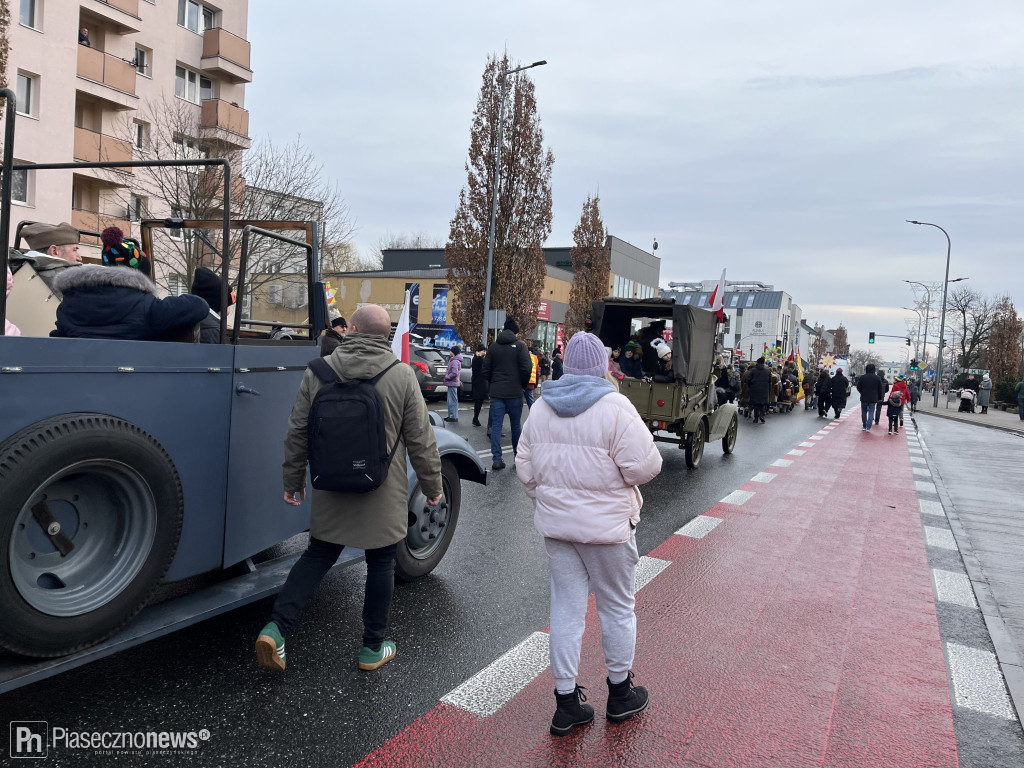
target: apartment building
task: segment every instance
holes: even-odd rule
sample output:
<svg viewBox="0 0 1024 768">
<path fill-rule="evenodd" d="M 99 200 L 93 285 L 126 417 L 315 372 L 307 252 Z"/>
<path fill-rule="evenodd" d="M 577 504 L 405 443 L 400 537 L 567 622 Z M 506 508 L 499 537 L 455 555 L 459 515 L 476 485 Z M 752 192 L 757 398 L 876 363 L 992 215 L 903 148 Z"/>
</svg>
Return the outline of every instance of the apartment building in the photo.
<svg viewBox="0 0 1024 768">
<path fill-rule="evenodd" d="M 173 135 L 170 153 L 183 157 L 238 157 L 249 145 L 248 113 L 245 109 L 245 86 L 252 81 L 247 25 L 248 0 L 219 0 L 217 5 L 192 0 L 22 0 L 12 4 L 8 82 L 18 95 L 15 150 L 16 161 L 25 163 L 151 159 L 150 142 L 172 122 L 161 117 L 170 111 L 179 126 L 195 125 L 195 130 L 182 129 Z M 16 224 L 23 220 L 51 222 L 69 221 L 83 232 L 98 232 L 115 224 L 127 232 L 142 217 L 172 214 L 166 201 L 154 199 L 154 184 L 143 184 L 142 171 L 114 172 L 83 168 L 79 170 L 21 171 L 13 177 L 12 243 Z M 83 248 L 85 257 L 98 257 L 98 249 Z"/>
</svg>

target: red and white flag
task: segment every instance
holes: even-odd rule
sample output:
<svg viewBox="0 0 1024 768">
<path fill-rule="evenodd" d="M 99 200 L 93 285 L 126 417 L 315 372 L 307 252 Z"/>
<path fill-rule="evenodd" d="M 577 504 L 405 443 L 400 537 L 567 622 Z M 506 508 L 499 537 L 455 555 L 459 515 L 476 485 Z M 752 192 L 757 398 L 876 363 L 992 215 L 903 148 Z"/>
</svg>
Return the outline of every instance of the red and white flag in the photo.
<svg viewBox="0 0 1024 768">
<path fill-rule="evenodd" d="M 409 307 L 410 301 L 410 291 L 405 291 L 405 303 L 401 315 L 397 324 L 392 342 L 392 351 L 403 363 L 410 363 L 410 311 Z"/>
<path fill-rule="evenodd" d="M 719 282 L 712 293 L 709 307 L 717 316 L 719 323 L 724 323 L 725 319 L 724 307 L 725 279 L 726 271 L 724 268 Z"/>
</svg>

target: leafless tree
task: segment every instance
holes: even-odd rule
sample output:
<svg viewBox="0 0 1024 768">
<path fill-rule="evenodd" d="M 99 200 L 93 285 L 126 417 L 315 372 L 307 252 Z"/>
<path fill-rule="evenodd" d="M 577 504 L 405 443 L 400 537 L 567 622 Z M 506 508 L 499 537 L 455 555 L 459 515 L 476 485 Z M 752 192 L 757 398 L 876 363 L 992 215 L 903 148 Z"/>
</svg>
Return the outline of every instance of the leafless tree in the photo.
<svg viewBox="0 0 1024 768">
<path fill-rule="evenodd" d="M 977 367 L 983 349 L 987 343 L 994 322 L 996 300 L 984 297 L 979 291 L 966 286 L 959 286 L 948 295 L 946 320 L 947 324 L 946 336 L 950 337 L 956 351 L 954 365 L 964 368 Z"/>
<path fill-rule="evenodd" d="M 860 348 L 853 348 L 849 350 L 847 357 L 850 369 L 847 373 L 859 374 L 863 373 L 868 364 L 873 364 L 877 367 L 881 366 L 883 362 L 881 358 L 876 352 Z"/>
<path fill-rule="evenodd" d="M 384 235 L 378 239 L 377 243 L 371 251 L 366 263 L 373 269 L 383 269 L 383 251 L 391 249 L 443 249 L 446 243 L 445 238 L 423 232 L 405 233 L 393 233 L 387 230 Z"/>
</svg>

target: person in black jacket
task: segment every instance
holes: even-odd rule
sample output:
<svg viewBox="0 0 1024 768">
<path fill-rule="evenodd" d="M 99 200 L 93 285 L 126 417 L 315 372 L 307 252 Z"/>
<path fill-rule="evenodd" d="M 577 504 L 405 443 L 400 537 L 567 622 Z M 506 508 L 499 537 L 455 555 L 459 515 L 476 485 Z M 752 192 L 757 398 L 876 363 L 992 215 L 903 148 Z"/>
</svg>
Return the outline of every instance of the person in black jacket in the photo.
<svg viewBox="0 0 1024 768">
<path fill-rule="evenodd" d="M 321 338 L 320 351 L 320 356 L 325 357 L 329 355 L 343 342 L 348 331 L 347 321 L 344 317 L 340 316 L 333 319 L 331 323 L 331 327 L 324 332 Z"/>
<path fill-rule="evenodd" d="M 472 397 L 474 404 L 474 410 L 473 425 L 478 427 L 482 425 L 479 418 L 483 403 L 489 397 L 489 382 L 482 374 L 484 359 L 488 351 L 484 344 L 479 343 L 471 363 L 472 378 Z M 488 423 L 490 418 L 488 414 Z"/>
<path fill-rule="evenodd" d="M 865 369 L 865 373 L 859 377 L 857 388 L 860 395 L 862 419 L 862 430 L 869 432 L 874 420 L 876 408 L 880 410 L 881 404 L 885 398 L 885 392 L 882 381 L 876 373 L 875 365 L 869 363 Z"/>
<path fill-rule="evenodd" d="M 190 293 L 204 299 L 210 307 L 208 314 L 200 322 L 200 343 L 220 343 L 221 282 L 220 278 L 211 269 L 204 267 L 198 267 L 195 272 Z M 234 302 L 229 294 L 228 302 L 229 306 Z"/>
<path fill-rule="evenodd" d="M 499 470 L 506 466 L 502 459 L 501 436 L 505 414 L 509 414 L 513 452 L 516 453 L 521 432 L 521 420 L 525 389 L 529 382 L 534 364 L 525 342 L 517 338 L 519 328 L 513 318 L 507 318 L 501 332 L 486 354 L 481 371 L 483 377 L 489 381 L 492 469 Z"/>
<path fill-rule="evenodd" d="M 769 404 L 771 387 L 771 374 L 765 365 L 765 361 L 762 356 L 757 361 L 753 370 L 749 373 L 748 385 L 750 396 L 750 404 L 753 410 L 753 423 L 765 423 L 764 414 Z"/>
<path fill-rule="evenodd" d="M 91 338 L 158 341 L 163 340 L 198 341 L 197 324 L 210 313 L 208 304 L 198 296 L 187 294 L 158 299 L 156 286 L 143 274 L 130 267 L 117 266 L 85 265 L 64 271 L 54 279 L 53 287 L 64 295 L 56 314 L 56 328 L 50 335 L 56 337 Z"/>
<path fill-rule="evenodd" d="M 818 399 L 818 410 L 819 418 L 826 416 L 828 411 L 831 407 L 831 379 L 827 368 L 822 368 L 818 376 L 815 388 L 815 394 Z"/>
<path fill-rule="evenodd" d="M 848 396 L 847 392 L 849 383 L 841 368 L 837 368 L 836 373 L 832 378 L 830 383 L 831 387 L 831 400 L 836 420 L 840 417 L 842 412 L 846 405 Z"/>
<path fill-rule="evenodd" d="M 563 374 L 563 359 L 560 351 L 557 351 L 553 356 L 551 364 L 552 380 L 559 380 Z"/>
<path fill-rule="evenodd" d="M 882 384 L 882 396 L 876 404 L 874 418 L 875 425 L 879 424 L 883 406 L 887 398 L 891 386 L 885 375 L 885 372 L 876 372 Z"/>
</svg>

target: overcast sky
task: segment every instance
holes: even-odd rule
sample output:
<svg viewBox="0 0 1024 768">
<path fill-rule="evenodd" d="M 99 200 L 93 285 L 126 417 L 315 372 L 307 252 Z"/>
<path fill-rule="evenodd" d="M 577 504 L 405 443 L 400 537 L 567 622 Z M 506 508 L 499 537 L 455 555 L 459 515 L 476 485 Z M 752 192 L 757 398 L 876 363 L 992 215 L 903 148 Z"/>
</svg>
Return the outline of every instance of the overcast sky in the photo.
<svg viewBox="0 0 1024 768">
<path fill-rule="evenodd" d="M 853 345 L 866 346 L 868 330 L 903 336 L 912 295 L 903 280 L 942 281 L 947 241 L 939 230 L 904 223 L 912 218 L 942 225 L 952 237 L 951 275 L 988 294 L 1008 292 L 1024 311 L 1024 44 L 1024 4 L 1018 0 L 916 1 L 635 2 L 536 0 L 504 3 L 291 0 L 287 7 L 252 1 L 249 26 L 255 80 L 246 90 L 252 132 L 285 141 L 300 133 L 342 188 L 357 225 L 356 244 L 367 251 L 387 233 L 423 232 L 445 239 L 463 183 L 470 124 L 487 56 L 505 49 L 521 64 L 545 58 L 549 65 L 531 70 L 546 143 L 554 150 L 554 230 L 548 245 L 568 247 L 586 195 L 598 192 L 609 232 L 647 250 L 658 237 L 662 288 L 671 280 L 731 279 L 760 280 L 790 293 L 810 323 L 846 324 Z M 903 358 L 903 342 L 877 345 L 887 359 Z"/>
</svg>

